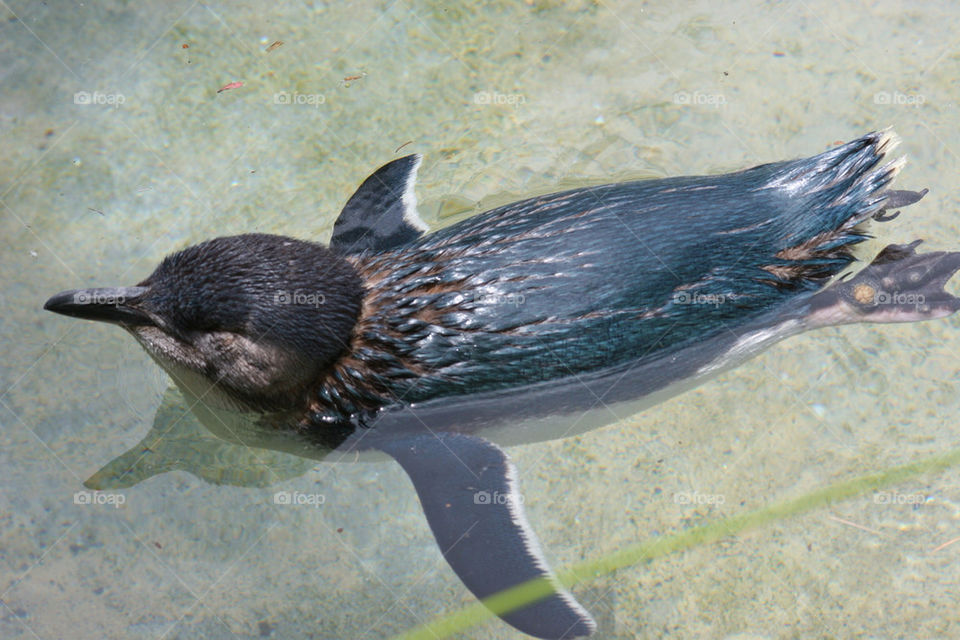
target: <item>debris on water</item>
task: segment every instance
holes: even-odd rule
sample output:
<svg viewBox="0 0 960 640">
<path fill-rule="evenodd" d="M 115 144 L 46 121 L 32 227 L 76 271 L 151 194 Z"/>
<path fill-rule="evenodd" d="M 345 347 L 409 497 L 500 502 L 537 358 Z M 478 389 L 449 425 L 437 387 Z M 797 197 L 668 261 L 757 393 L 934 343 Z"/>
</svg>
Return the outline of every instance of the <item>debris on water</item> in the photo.
<svg viewBox="0 0 960 640">
<path fill-rule="evenodd" d="M 827 519 L 852 527 L 861 530 L 879 535 L 883 535 L 882 532 L 874 528 L 867 527 L 854 522 L 831 515 L 827 515 Z"/>
<path fill-rule="evenodd" d="M 364 78 L 368 74 L 365 72 L 361 72 L 360 74 L 350 75 L 344 77 L 342 82 L 344 87 L 351 87 L 350 82 Z"/>
<path fill-rule="evenodd" d="M 218 94 L 224 91 L 230 90 L 242 87 L 245 85 L 242 81 L 235 81 L 227 84 L 217 90 Z"/>
<path fill-rule="evenodd" d="M 952 545 L 957 542 L 960 542 L 960 537 L 958 537 L 944 543 L 933 549 L 931 553 L 935 553 L 944 549 Z"/>
</svg>

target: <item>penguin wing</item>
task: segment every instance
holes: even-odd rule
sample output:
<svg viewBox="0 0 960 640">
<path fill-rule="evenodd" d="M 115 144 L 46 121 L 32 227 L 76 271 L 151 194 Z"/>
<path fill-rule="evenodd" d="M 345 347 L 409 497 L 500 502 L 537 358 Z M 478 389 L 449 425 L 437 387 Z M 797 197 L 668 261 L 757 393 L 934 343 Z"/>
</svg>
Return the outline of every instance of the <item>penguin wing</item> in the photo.
<svg viewBox="0 0 960 640">
<path fill-rule="evenodd" d="M 531 589 L 542 589 L 542 598 L 530 604 L 513 607 L 508 603 L 485 603 L 505 621 L 524 633 L 540 638 L 562 639 L 589 636 L 597 627 L 589 613 L 559 583 L 547 564 L 535 534 L 527 522 L 517 484 L 515 468 L 504 451 L 489 441 L 473 436 L 445 433 L 426 433 L 379 443 L 377 447 L 395 459 L 412 480 L 429 524 L 444 557 L 469 590 L 482 600 L 509 588 L 536 580 Z"/>
<path fill-rule="evenodd" d="M 418 154 L 403 157 L 385 164 L 365 180 L 345 205 L 334 225 L 333 233 L 329 243 L 330 249 L 336 249 L 348 254 L 356 254 L 368 251 L 377 252 L 401 246 L 419 238 L 428 228 L 418 215 L 414 188 L 416 176 L 422 157 Z"/>
</svg>

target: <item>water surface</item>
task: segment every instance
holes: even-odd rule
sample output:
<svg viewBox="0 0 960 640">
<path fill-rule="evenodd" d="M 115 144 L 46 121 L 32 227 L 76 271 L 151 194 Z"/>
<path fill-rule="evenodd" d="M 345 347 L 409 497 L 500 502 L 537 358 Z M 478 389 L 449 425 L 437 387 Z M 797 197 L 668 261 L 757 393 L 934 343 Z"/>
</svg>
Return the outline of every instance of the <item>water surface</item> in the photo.
<svg viewBox="0 0 960 640">
<path fill-rule="evenodd" d="M 177 470 L 117 492 L 124 504 L 75 504 L 83 480 L 145 437 L 169 381 L 118 328 L 72 321 L 40 311 L 47 296 L 70 287 L 134 284 L 168 252 L 215 235 L 259 230 L 327 241 L 340 206 L 369 172 L 398 154 L 424 153 L 418 193 L 425 221 L 442 227 L 484 204 L 600 180 L 717 172 L 814 153 L 873 129 L 895 126 L 910 162 L 897 183 L 903 188 L 931 188 L 927 199 L 880 229 L 867 254 L 886 242 L 925 238 L 929 249 L 958 249 L 958 168 L 956 9 L 949 3 L 631 3 L 506 2 L 483 5 L 401 1 L 360 3 L 10 2 L 0 6 L 0 339 L 0 469 L 0 636 L 7 638 L 377 638 L 389 636 L 473 601 L 442 560 L 405 476 L 396 464 L 318 465 L 304 475 L 264 488 L 218 486 Z M 796 338 L 702 388 L 613 426 L 577 438 L 513 448 L 529 515 L 555 568 L 810 491 L 820 486 L 958 446 L 960 320 L 951 319 L 922 325 L 845 327 Z M 594 580 L 575 591 L 601 622 L 601 638 L 951 637 L 959 634 L 955 603 L 958 545 L 935 550 L 957 536 L 960 513 L 957 471 L 952 470 Z M 323 505 L 276 505 L 277 490 L 323 496 Z M 513 639 L 515 631 L 493 620 L 468 637 Z"/>
</svg>

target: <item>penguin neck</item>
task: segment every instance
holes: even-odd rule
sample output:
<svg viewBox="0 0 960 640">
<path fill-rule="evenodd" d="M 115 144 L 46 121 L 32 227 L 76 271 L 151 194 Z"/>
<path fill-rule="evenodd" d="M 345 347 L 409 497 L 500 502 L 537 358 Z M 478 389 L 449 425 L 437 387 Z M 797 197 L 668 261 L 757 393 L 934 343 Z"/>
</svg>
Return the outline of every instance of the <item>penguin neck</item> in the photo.
<svg viewBox="0 0 960 640">
<path fill-rule="evenodd" d="M 332 365 L 327 368 L 310 395 L 309 415 L 311 423 L 350 420 L 357 415 L 376 411 L 386 406 L 412 400 L 406 394 L 420 378 L 434 373 L 433 369 L 415 356 L 418 333 L 432 325 L 430 314 L 436 311 L 427 304 L 415 303 L 421 287 L 404 287 L 410 281 L 401 274 L 422 273 L 442 268 L 440 264 L 433 264 L 423 256 L 410 256 L 402 252 L 389 252 L 368 256 L 348 257 L 348 261 L 364 280 L 364 295 L 359 316 L 354 326 L 347 346 Z M 452 291 L 460 290 L 462 283 L 453 283 L 447 286 Z M 441 285 L 433 283 L 430 293 L 436 293 Z"/>
</svg>

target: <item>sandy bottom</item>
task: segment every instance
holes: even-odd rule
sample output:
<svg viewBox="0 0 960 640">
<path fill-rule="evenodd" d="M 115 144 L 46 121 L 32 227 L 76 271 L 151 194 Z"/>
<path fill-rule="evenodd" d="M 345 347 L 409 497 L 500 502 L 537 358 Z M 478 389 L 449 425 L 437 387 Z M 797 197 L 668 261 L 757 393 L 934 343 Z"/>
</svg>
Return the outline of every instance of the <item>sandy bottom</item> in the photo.
<svg viewBox="0 0 960 640">
<path fill-rule="evenodd" d="M 89 285 L 134 284 L 171 250 L 216 235 L 252 230 L 326 240 L 341 204 L 369 172 L 398 153 L 425 153 L 418 192 L 424 219 L 442 226 L 484 204 L 590 181 L 715 172 L 819 152 L 835 142 L 893 124 L 910 159 L 898 185 L 932 190 L 927 199 L 880 229 L 867 254 L 888 242 L 925 238 L 930 249 L 959 248 L 955 78 L 960 76 L 951 5 L 849 7 L 841 3 L 754 4 L 504 3 L 475 8 L 402 0 L 326 7 L 319 3 L 98 3 L 84 7 L 10 1 L 0 12 L 0 339 L 4 355 L 0 370 L 0 638 L 383 638 L 473 602 L 439 555 L 406 477 L 393 462 L 320 466 L 267 489 L 217 486 L 177 470 L 116 493 L 112 504 L 76 504 L 83 480 L 145 436 L 168 381 L 122 331 L 44 314 L 39 307 L 55 291 Z M 958 446 L 960 320 L 952 319 L 921 325 L 835 328 L 795 339 L 699 389 L 610 427 L 572 439 L 513 448 L 529 515 L 554 566 L 562 567 Z M 574 590 L 601 623 L 600 638 L 958 637 L 956 604 L 960 516 L 959 471 L 950 469 L 590 580 Z M 278 489 L 324 495 L 322 506 L 277 506 L 271 498 Z M 515 638 L 519 634 L 496 620 L 461 635 L 470 638 Z"/>
</svg>

